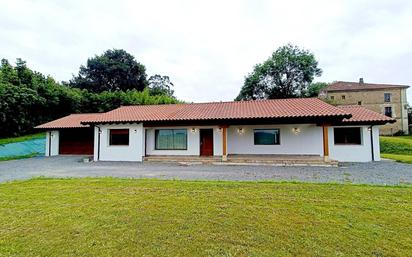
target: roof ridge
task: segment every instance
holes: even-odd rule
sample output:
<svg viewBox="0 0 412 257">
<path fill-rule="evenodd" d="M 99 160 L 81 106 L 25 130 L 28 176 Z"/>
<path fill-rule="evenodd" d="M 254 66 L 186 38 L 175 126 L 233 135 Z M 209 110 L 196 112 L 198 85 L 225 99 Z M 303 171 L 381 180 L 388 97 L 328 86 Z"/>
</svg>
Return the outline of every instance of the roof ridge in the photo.
<svg viewBox="0 0 412 257">
<path fill-rule="evenodd" d="M 211 104 L 215 104 L 236 103 L 242 103 L 259 102 L 280 101 L 301 100 L 305 100 L 310 99 L 323 101 L 316 97 L 297 97 L 295 98 L 289 98 L 269 99 L 257 99 L 251 100 L 231 101 L 217 101 L 201 102 L 181 103 L 177 103 L 157 104 L 142 104 L 126 105 L 122 105 L 117 108 L 121 108 L 124 107 L 143 106 L 167 106 L 174 105 L 172 106 L 181 105 L 196 105 Z"/>
<path fill-rule="evenodd" d="M 355 84 L 370 85 L 374 85 L 391 86 L 400 86 L 404 87 L 405 86 L 409 86 L 405 84 L 396 84 L 382 83 L 366 82 L 360 83 L 356 81 L 335 81 L 330 84 L 331 85 L 338 83 L 350 83 Z"/>
</svg>

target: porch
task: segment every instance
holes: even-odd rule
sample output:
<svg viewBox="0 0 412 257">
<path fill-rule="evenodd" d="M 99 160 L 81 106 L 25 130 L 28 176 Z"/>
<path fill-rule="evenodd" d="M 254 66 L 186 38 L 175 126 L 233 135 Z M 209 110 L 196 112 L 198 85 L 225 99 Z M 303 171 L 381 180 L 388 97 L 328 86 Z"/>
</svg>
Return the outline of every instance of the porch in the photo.
<svg viewBox="0 0 412 257">
<path fill-rule="evenodd" d="M 214 165 L 251 165 L 274 166 L 321 166 L 334 167 L 338 166 L 338 162 L 333 160 L 325 161 L 323 157 L 316 155 L 297 155 L 275 154 L 255 155 L 257 154 L 229 154 L 227 157 L 227 161 L 222 161 L 222 158 L 218 156 L 192 156 L 170 155 L 157 155 L 144 157 L 144 161 L 149 162 L 178 163 L 185 165 L 207 164 Z"/>
</svg>

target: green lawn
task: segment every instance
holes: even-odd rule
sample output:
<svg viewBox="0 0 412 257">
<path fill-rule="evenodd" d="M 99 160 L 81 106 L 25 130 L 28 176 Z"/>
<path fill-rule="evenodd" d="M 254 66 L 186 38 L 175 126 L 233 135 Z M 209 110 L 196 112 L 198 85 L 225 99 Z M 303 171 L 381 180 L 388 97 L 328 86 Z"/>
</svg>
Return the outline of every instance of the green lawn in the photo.
<svg viewBox="0 0 412 257">
<path fill-rule="evenodd" d="M 380 139 L 381 157 L 391 159 L 401 162 L 408 163 L 412 163 L 412 136 L 392 136 L 394 137 L 386 136 L 381 136 Z"/>
<path fill-rule="evenodd" d="M 412 164 L 412 155 L 393 154 L 392 154 L 381 154 L 381 156 L 382 158 L 391 159 L 396 161 L 399 162 Z"/>
<path fill-rule="evenodd" d="M 5 256 L 208 256 L 408 256 L 412 251 L 412 186 L 397 187 L 269 182 L 205 182 L 117 179 L 106 178 L 101 179 L 39 179 L 0 184 L 0 255 Z"/>
<path fill-rule="evenodd" d="M 18 137 L 4 138 L 0 138 L 0 145 L 4 144 L 20 142 L 28 140 L 41 138 L 45 138 L 45 133 L 43 132 L 41 133 L 39 133 L 22 136 Z"/>
</svg>

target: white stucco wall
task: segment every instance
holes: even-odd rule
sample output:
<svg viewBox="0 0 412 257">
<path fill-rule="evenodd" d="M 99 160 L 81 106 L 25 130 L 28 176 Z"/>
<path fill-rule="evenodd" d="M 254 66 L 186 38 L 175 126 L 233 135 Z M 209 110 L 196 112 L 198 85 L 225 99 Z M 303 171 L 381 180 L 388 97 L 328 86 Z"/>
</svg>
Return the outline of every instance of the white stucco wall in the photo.
<svg viewBox="0 0 412 257">
<path fill-rule="evenodd" d="M 334 145 L 334 127 L 329 127 L 329 145 L 330 159 L 337 160 L 341 162 L 367 162 L 372 161 L 372 153 L 371 146 L 370 131 L 367 129 L 371 126 L 353 126 L 356 127 L 361 127 L 361 145 Z M 372 130 L 373 134 L 374 148 L 374 153 L 375 161 L 380 161 L 379 134 L 379 127 L 374 125 Z"/>
<path fill-rule="evenodd" d="M 142 161 L 143 155 L 144 155 L 143 148 L 144 136 L 144 132 L 142 124 L 138 124 L 111 125 L 99 125 L 95 126 L 94 155 L 94 160 L 107 161 Z M 129 146 L 109 146 L 109 129 L 129 129 Z M 101 130 L 100 137 L 100 146 L 98 148 L 99 126 Z M 97 149 L 100 148 L 100 151 Z"/>
<path fill-rule="evenodd" d="M 59 132 L 58 130 L 54 130 L 52 131 L 47 131 L 46 134 L 46 141 L 45 156 L 54 156 L 59 154 Z M 51 146 L 51 150 L 50 151 L 49 146 Z M 51 142 L 50 143 L 50 138 L 51 138 Z M 51 134 L 51 137 L 50 136 Z"/>
<path fill-rule="evenodd" d="M 101 128 L 100 141 L 100 149 L 99 160 L 108 161 L 142 161 L 144 155 L 179 155 L 196 156 L 200 155 L 200 138 L 199 129 L 204 128 L 208 128 L 213 129 L 214 151 L 215 156 L 222 156 L 222 131 L 216 126 L 188 126 L 158 127 L 160 128 L 151 127 L 143 128 L 142 124 L 126 124 L 124 125 L 99 125 L 95 127 L 95 131 L 94 160 L 97 161 L 98 126 Z M 233 125 L 228 128 L 227 133 L 227 144 L 228 154 L 292 154 L 315 155 L 323 156 L 323 135 L 322 128 L 313 124 L 294 124 L 290 125 Z M 345 162 L 366 162 L 372 160 L 370 142 L 369 126 L 360 126 L 362 129 L 362 145 L 335 145 L 334 140 L 333 127 L 329 128 L 329 154 L 330 159 Z M 187 129 L 188 143 L 187 150 L 155 150 L 155 129 L 167 129 L 165 128 L 182 129 Z M 264 129 L 266 128 L 276 128 L 280 130 L 280 145 L 254 145 L 254 138 L 253 129 Z M 108 130 L 112 128 L 115 129 L 129 129 L 129 146 L 109 146 L 109 135 Z M 373 126 L 374 150 L 375 161 L 380 161 L 379 138 L 379 126 Z M 56 155 L 58 150 L 58 131 L 53 131 L 52 144 L 52 155 Z M 299 128 L 300 132 L 295 134 L 292 128 Z M 243 133 L 238 133 L 239 128 L 243 128 Z M 46 155 L 48 152 L 48 143 L 46 146 Z M 192 133 L 192 128 L 197 129 Z"/>
<path fill-rule="evenodd" d="M 241 125 L 235 126 L 230 126 L 228 129 L 228 154 L 293 154 L 316 155 L 323 155 L 323 147 L 322 128 L 313 124 L 295 124 L 293 125 L 253 125 L 245 126 Z M 280 129 L 280 145 L 254 145 L 254 129 L 264 129 L 267 128 Z M 293 131 L 293 128 L 299 128 L 300 132 L 296 135 Z M 238 131 L 239 127 L 243 129 L 243 133 L 239 135 Z"/>
<path fill-rule="evenodd" d="M 213 154 L 216 156 L 222 156 L 222 132 L 218 128 L 218 126 L 179 126 L 175 127 L 154 127 L 146 128 L 146 141 L 146 155 L 176 155 L 199 156 L 200 154 L 200 129 L 213 129 Z M 187 150 L 155 150 L 155 129 L 187 129 Z M 192 128 L 196 128 L 194 132 L 192 132 Z"/>
<path fill-rule="evenodd" d="M 379 138 L 380 132 L 380 127 L 378 126 L 374 126 L 372 127 L 373 131 L 373 135 L 374 151 L 374 161 L 379 161 L 381 160 L 380 153 L 380 136 Z"/>
</svg>

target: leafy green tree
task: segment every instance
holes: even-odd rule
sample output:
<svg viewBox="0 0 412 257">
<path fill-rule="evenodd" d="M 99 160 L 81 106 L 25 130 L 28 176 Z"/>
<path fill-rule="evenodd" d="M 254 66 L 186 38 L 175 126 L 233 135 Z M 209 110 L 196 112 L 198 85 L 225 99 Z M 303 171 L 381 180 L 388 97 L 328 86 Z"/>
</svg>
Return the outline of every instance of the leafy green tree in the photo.
<svg viewBox="0 0 412 257">
<path fill-rule="evenodd" d="M 0 73 L 0 82 L 5 83 L 9 83 L 13 85 L 19 85 L 19 80 L 17 74 L 12 65 L 11 66 L 7 59 L 3 59 L 1 60 Z"/>
<path fill-rule="evenodd" d="M 167 95 L 171 97 L 174 97 L 174 89 L 173 91 L 174 84 L 169 80 L 171 79 L 167 76 L 162 76 L 157 74 L 152 76 L 148 79 L 150 93 L 153 95 Z"/>
<path fill-rule="evenodd" d="M 320 91 L 330 85 L 328 84 L 330 83 L 322 82 L 314 82 L 316 83 L 312 83 L 308 86 L 306 96 L 309 97 L 316 97 L 318 96 Z"/>
<path fill-rule="evenodd" d="M 279 48 L 273 53 L 271 57 L 261 64 L 257 64 L 252 72 L 247 76 L 239 94 L 235 100 L 244 100 L 267 99 L 299 97 L 305 96 L 307 88 L 316 76 L 321 76 L 322 70 L 318 67 L 318 63 L 312 53 L 299 47 L 289 44 Z"/>
<path fill-rule="evenodd" d="M 86 112 L 103 112 L 111 110 L 121 105 L 144 104 L 166 104 L 179 102 L 173 97 L 161 93 L 154 95 L 146 88 L 142 90 L 133 89 L 122 91 L 105 91 L 97 93 L 91 92 L 85 89 L 73 88 L 57 82 L 51 77 L 29 69 L 24 61 L 18 58 L 14 67 L 5 59 L 2 59 L 0 67 L 0 137 L 16 136 L 27 133 L 33 132 L 33 127 L 42 123 L 62 117 L 71 113 Z"/>
<path fill-rule="evenodd" d="M 124 50 L 118 49 L 114 49 L 112 50 L 108 50 L 101 55 L 88 59 L 86 66 L 81 66 L 78 76 L 72 77 L 74 78 L 67 83 L 72 87 L 86 89 L 91 92 L 97 93 L 105 91 L 124 91 L 134 89 L 141 91 L 147 86 L 147 78 L 145 66 L 137 62 L 133 56 Z"/>
</svg>

